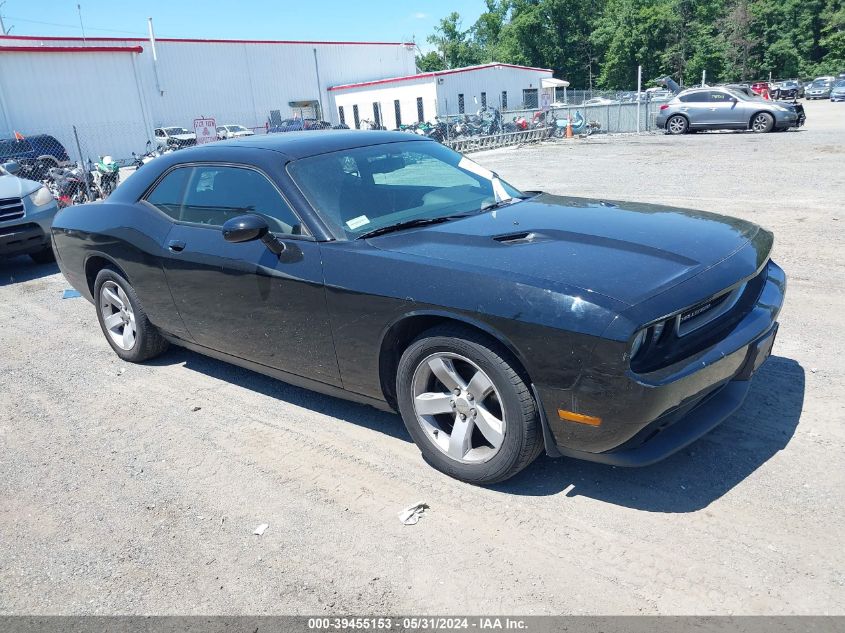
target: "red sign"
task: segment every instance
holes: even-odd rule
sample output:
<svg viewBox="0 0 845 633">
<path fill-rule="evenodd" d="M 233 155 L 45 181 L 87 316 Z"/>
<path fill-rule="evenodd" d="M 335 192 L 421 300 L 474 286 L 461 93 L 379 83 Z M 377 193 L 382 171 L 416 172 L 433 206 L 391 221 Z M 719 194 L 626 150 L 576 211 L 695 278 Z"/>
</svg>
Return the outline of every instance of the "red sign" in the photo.
<svg viewBox="0 0 845 633">
<path fill-rule="evenodd" d="M 212 118 L 199 118 L 194 120 L 194 129 L 196 137 L 196 144 L 199 145 L 217 140 L 216 121 Z"/>
</svg>

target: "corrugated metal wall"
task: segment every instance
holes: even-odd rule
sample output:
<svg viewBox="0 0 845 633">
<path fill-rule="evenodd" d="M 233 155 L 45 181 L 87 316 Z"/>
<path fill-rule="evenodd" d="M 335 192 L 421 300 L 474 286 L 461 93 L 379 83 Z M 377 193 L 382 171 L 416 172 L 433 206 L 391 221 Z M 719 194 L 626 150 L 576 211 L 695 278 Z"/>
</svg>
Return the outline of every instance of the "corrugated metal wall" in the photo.
<svg viewBox="0 0 845 633">
<path fill-rule="evenodd" d="M 76 124 L 86 152 L 94 156 L 108 153 L 122 158 L 142 149 L 154 126 L 178 125 L 190 128 L 195 117 L 213 116 L 219 124 L 236 123 L 251 127 L 263 126 L 272 110 L 280 110 L 283 116 L 295 114 L 288 102 L 309 100 L 322 101 L 325 120 L 338 121 L 327 90 L 329 86 L 415 73 L 414 48 L 405 45 L 366 43 L 285 43 L 221 42 L 157 40 L 158 63 L 154 66 L 148 40 L 39 39 L 0 38 L 0 123 L 4 137 L 17 130 L 24 134 L 53 133 L 71 149 L 67 126 Z M 132 47 L 142 45 L 143 53 L 113 52 L 4 52 L 3 47 Z"/>
</svg>

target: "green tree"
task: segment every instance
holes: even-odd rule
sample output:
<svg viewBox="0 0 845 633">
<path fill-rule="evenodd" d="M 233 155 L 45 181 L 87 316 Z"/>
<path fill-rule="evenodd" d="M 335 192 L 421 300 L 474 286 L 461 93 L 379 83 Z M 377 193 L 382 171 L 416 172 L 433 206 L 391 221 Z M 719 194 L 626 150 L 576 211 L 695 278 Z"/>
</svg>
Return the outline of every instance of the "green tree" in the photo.
<svg viewBox="0 0 845 633">
<path fill-rule="evenodd" d="M 445 18 L 441 19 L 439 24 L 435 29 L 435 33 L 426 38 L 428 42 L 435 45 L 444 63 L 446 68 L 454 68 L 482 63 L 482 50 L 471 37 L 471 30 L 462 30 L 460 14 L 454 11 Z"/>
</svg>

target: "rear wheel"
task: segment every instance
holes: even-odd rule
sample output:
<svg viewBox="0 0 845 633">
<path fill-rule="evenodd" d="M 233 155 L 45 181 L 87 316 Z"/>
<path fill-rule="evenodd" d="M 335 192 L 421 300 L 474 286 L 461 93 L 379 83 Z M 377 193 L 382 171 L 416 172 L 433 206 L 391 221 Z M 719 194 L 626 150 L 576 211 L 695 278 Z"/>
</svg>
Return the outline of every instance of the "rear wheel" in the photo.
<svg viewBox="0 0 845 633">
<path fill-rule="evenodd" d="M 771 114 L 764 112 L 760 112 L 753 116 L 751 123 L 751 129 L 756 133 L 766 133 L 771 131 L 774 127 L 774 119 Z"/>
<path fill-rule="evenodd" d="M 100 271 L 95 279 L 94 294 L 98 320 L 109 344 L 120 358 L 129 362 L 141 362 L 159 355 L 167 349 L 168 345 L 155 326 L 150 323 L 133 288 L 123 276 L 114 270 L 107 268 Z"/>
<path fill-rule="evenodd" d="M 687 133 L 689 125 L 687 119 L 681 115 L 674 115 L 667 120 L 666 124 L 666 128 L 669 133 L 675 135 Z"/>
<path fill-rule="evenodd" d="M 428 462 L 439 470 L 455 478 L 475 484 L 492 484 L 513 476 L 533 461 L 542 449 L 542 433 L 535 403 L 530 391 L 509 354 L 496 343 L 472 331 L 457 327 L 441 327 L 428 331 L 410 345 L 401 358 L 397 373 L 397 392 L 399 408 L 406 427 Z"/>
</svg>

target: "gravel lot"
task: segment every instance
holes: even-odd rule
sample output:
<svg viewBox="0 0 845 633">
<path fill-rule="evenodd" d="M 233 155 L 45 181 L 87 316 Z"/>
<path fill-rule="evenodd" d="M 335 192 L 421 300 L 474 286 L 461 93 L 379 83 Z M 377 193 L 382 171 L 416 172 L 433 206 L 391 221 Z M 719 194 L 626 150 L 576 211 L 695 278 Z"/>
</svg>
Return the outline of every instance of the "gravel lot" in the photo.
<svg viewBox="0 0 845 633">
<path fill-rule="evenodd" d="M 82 299 L 61 300 L 66 283 L 54 266 L 35 266 L 23 257 L 0 264 L 0 612 L 51 614 L 348 613 L 845 614 L 845 361 L 843 355 L 845 300 L 845 209 L 845 104 L 810 102 L 805 130 L 761 136 L 741 133 L 595 138 L 478 154 L 477 160 L 519 186 L 569 194 L 673 204 L 734 214 L 776 231 L 776 260 L 788 271 L 790 285 L 774 356 L 763 366 L 742 409 L 713 433 L 661 464 L 635 471 L 544 457 L 515 479 L 490 489 L 471 487 L 442 476 L 424 463 L 397 416 L 312 393 L 177 348 L 149 365 L 125 365 L 113 354 L 100 333 L 93 308 Z M 401 526 L 395 513 L 417 500 L 432 506 L 415 527 Z M 260 523 L 270 524 L 262 537 L 251 534 Z"/>
</svg>

